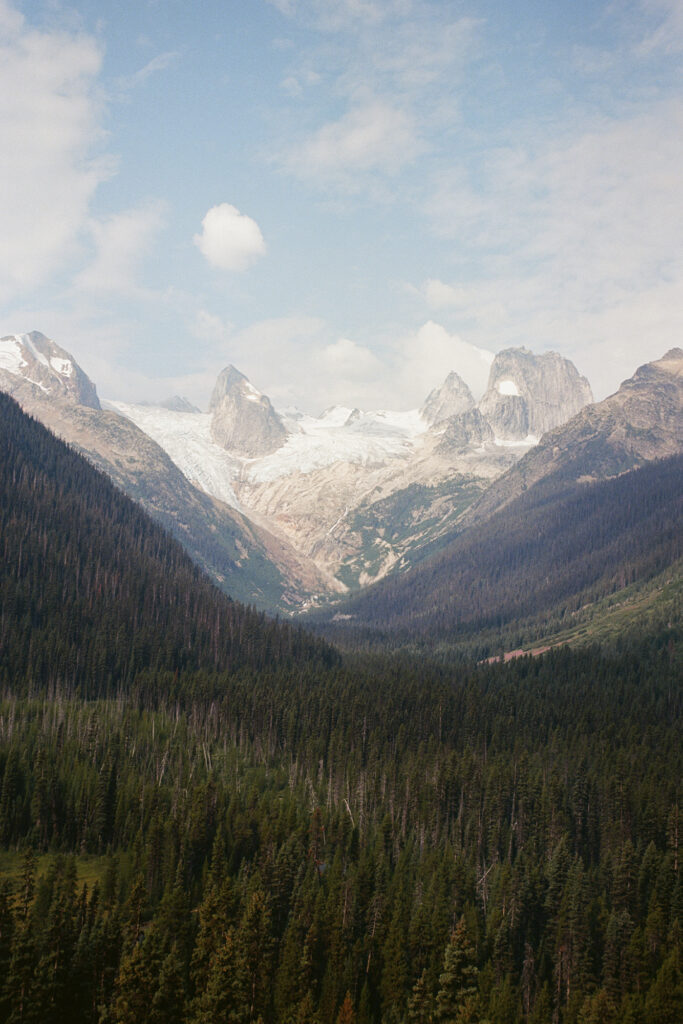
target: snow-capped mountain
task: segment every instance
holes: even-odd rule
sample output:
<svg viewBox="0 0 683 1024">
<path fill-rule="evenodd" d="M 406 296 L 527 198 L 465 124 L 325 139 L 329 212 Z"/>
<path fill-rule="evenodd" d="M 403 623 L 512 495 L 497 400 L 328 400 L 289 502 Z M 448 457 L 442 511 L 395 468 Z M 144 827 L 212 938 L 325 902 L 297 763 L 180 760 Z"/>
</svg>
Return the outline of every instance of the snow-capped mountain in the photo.
<svg viewBox="0 0 683 1024">
<path fill-rule="evenodd" d="M 315 417 L 294 409 L 279 410 L 233 365 L 220 372 L 206 413 L 177 397 L 157 405 L 107 402 L 102 410 L 93 385 L 69 354 L 36 332 L 0 340 L 0 387 L 13 393 L 27 409 L 84 452 L 179 535 L 193 555 L 229 590 L 269 607 L 291 609 L 367 583 L 412 564 L 449 531 L 486 489 L 538 442 L 538 437 L 590 400 L 590 390 L 570 362 L 555 354 L 536 356 L 526 350 L 506 350 L 493 359 L 487 391 L 478 405 L 456 369 L 428 396 L 421 408 L 407 411 L 369 410 L 336 406 Z"/>
<path fill-rule="evenodd" d="M 571 363 L 557 355 L 536 357 L 525 350 L 509 350 L 493 360 L 488 394 L 515 394 L 521 405 L 514 431 L 491 400 L 491 421 L 456 371 L 451 372 L 441 386 L 433 390 L 420 409 L 403 412 L 332 407 L 316 418 L 292 409 L 279 412 L 246 377 L 230 365 L 219 376 L 207 413 L 181 414 L 159 407 L 110 403 L 157 442 L 197 487 L 266 524 L 318 567 L 348 586 L 362 585 L 417 557 L 423 545 L 436 539 L 483 489 L 539 440 L 528 428 L 554 424 L 590 399 L 590 391 Z M 556 390 L 556 413 L 552 408 L 553 386 Z"/>
<path fill-rule="evenodd" d="M 237 501 L 226 484 L 228 504 L 213 495 L 220 487 L 196 487 L 152 437 L 132 421 L 109 408 L 101 409 L 94 386 L 72 356 L 37 332 L 30 334 L 0 338 L 0 389 L 11 394 L 25 410 L 89 458 L 184 544 L 190 555 L 234 597 L 273 610 L 294 611 L 313 595 L 328 595 L 342 589 L 338 583 L 322 574 L 310 560 L 302 558 L 283 537 L 276 537 L 253 516 L 247 518 L 237 507 Z M 164 409 L 168 416 L 189 424 L 194 413 Z M 214 454 L 220 459 L 221 449 L 213 445 Z M 154 409 L 146 408 L 154 418 Z"/>
<path fill-rule="evenodd" d="M 223 449 L 241 456 L 252 458 L 263 456 L 279 448 L 288 436 L 283 421 L 273 408 L 268 397 L 259 392 L 244 375 L 233 366 L 227 366 L 218 377 L 210 401 L 209 410 L 212 414 L 210 428 L 212 440 Z"/>
<path fill-rule="evenodd" d="M 41 395 L 69 401 L 94 409 L 101 409 L 95 387 L 70 354 L 39 332 L 32 332 L 27 334 L 6 336 L 0 339 L 0 388 L 20 400 L 22 396 Z"/>
</svg>

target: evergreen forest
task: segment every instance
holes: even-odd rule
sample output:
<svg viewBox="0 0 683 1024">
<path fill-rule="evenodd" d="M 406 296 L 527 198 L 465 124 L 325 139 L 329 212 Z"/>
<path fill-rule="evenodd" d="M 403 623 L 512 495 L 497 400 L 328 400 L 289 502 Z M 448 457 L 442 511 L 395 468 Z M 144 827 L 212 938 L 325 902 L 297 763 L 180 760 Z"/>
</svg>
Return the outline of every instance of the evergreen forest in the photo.
<svg viewBox="0 0 683 1024">
<path fill-rule="evenodd" d="M 608 480 L 577 483 L 569 473 L 558 473 L 532 487 L 487 520 L 447 539 L 438 550 L 425 549 L 425 559 L 410 573 L 392 575 L 352 597 L 340 609 L 318 612 L 311 621 L 344 646 L 397 646 L 412 642 L 457 644 L 482 658 L 565 629 L 588 607 L 626 597 L 625 590 L 653 586 L 659 594 L 664 586 L 680 579 L 683 542 L 680 525 L 683 517 L 683 455 L 657 460 Z"/>
<path fill-rule="evenodd" d="M 683 769 L 680 618 L 659 616 L 608 645 L 565 646 L 498 665 L 470 656 L 438 657 L 411 649 L 343 653 L 291 623 L 274 621 L 219 594 L 173 541 L 93 468 L 0 394 L 0 545 L 0 1023 L 5 1024 L 428 1024 L 679 1024 L 683 1020 L 681 792 Z M 667 567 L 673 545 L 669 498 L 656 502 L 661 544 L 647 565 Z"/>
</svg>

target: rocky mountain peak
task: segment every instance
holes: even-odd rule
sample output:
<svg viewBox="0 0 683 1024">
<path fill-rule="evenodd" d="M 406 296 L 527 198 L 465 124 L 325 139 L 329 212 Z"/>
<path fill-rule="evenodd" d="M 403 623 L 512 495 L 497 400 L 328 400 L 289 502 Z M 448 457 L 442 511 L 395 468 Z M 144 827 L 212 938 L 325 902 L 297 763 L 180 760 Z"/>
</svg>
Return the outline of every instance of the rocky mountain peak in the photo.
<svg viewBox="0 0 683 1024">
<path fill-rule="evenodd" d="M 472 448 L 478 448 L 484 445 L 491 444 L 494 440 L 493 430 L 478 408 L 474 407 L 452 417 L 441 425 L 445 428 L 437 449 L 441 454 L 448 454 L 465 451 Z"/>
<path fill-rule="evenodd" d="M 571 361 L 554 352 L 535 355 L 525 347 L 504 350 L 497 354 L 491 366 L 488 387 L 479 405 L 479 409 L 490 424 L 497 438 L 513 441 L 523 440 L 529 435 L 538 437 L 569 419 L 593 399 L 588 381 L 580 375 Z"/>
<path fill-rule="evenodd" d="M 243 373 L 230 364 L 219 375 L 210 400 L 209 411 L 213 413 L 211 423 L 211 437 L 218 445 L 235 454 L 250 458 L 264 456 L 278 449 L 286 441 L 287 433 L 285 425 L 267 397 L 257 390 Z"/>
<path fill-rule="evenodd" d="M 638 375 L 664 372 L 676 377 L 683 377 L 683 349 L 679 348 L 673 348 L 666 353 L 660 359 L 639 367 L 634 375 L 634 379 L 638 379 Z"/>
<path fill-rule="evenodd" d="M 240 372 L 237 368 L 230 364 L 222 370 L 217 379 L 213 390 L 209 404 L 209 412 L 217 408 L 224 397 L 236 391 L 242 390 L 244 385 L 246 384 L 252 387 L 246 376 Z M 253 389 L 255 393 L 257 389 Z"/>
<path fill-rule="evenodd" d="M 455 371 L 451 371 L 442 385 L 431 391 L 420 410 L 421 417 L 432 426 L 460 415 L 475 407 L 475 401 L 467 384 Z"/>
<path fill-rule="evenodd" d="M 11 394 L 19 400 L 34 397 L 51 397 L 99 410 L 100 404 L 94 385 L 69 353 L 40 332 L 34 331 L 27 334 L 6 336 L 0 339 L 0 389 Z"/>
<path fill-rule="evenodd" d="M 173 411 L 183 413 L 197 413 L 201 411 L 184 396 L 175 395 L 166 399 L 160 403 L 160 407 Z"/>
</svg>

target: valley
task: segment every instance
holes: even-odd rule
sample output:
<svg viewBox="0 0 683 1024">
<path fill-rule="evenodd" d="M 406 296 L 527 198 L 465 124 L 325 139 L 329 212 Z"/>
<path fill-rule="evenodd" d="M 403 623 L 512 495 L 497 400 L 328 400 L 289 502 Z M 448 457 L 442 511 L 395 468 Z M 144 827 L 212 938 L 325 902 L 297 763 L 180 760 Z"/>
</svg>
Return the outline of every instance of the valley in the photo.
<svg viewBox="0 0 683 1024">
<path fill-rule="evenodd" d="M 427 396 L 421 408 L 405 412 L 369 411 L 336 406 L 315 417 L 293 409 L 280 412 L 233 366 L 220 373 L 205 414 L 178 398 L 157 406 L 107 401 L 102 408 L 93 385 L 67 352 L 38 333 L 0 339 L 0 384 L 36 416 L 106 470 L 118 484 L 172 530 L 214 578 L 231 593 L 274 611 L 299 612 L 355 591 L 386 576 L 404 572 L 446 542 L 472 504 L 485 495 L 491 484 L 538 444 L 541 433 L 564 422 L 591 400 L 590 387 L 569 361 L 552 352 L 537 356 L 525 349 L 506 350 L 490 358 L 489 384 L 479 402 L 455 370 Z"/>
<path fill-rule="evenodd" d="M 278 1024 L 444 1020 L 448 999 L 461 1021 L 496 1024 L 617 1024 L 626 1019 L 672 1023 L 683 999 L 677 962 L 680 930 L 681 454 L 645 459 L 633 436 L 652 454 L 671 444 L 667 376 L 658 379 L 658 433 L 615 430 L 612 411 L 593 413 L 590 452 L 597 451 L 598 421 L 608 424 L 600 450 L 609 469 L 631 457 L 632 467 L 601 480 L 585 480 L 586 452 L 566 465 L 542 439 L 506 469 L 511 481 L 531 455 L 551 470 L 466 529 L 461 523 L 487 496 L 481 474 L 400 486 L 384 467 L 368 469 L 388 493 L 347 512 L 349 533 L 367 537 L 366 565 L 371 558 L 374 522 L 394 551 L 424 532 L 417 565 L 385 576 L 312 623 L 325 637 L 245 606 L 218 590 L 173 537 L 111 482 L 117 472 L 130 489 L 133 451 L 142 474 L 155 459 L 169 510 L 185 475 L 154 439 L 113 411 L 59 407 L 65 423 L 85 423 L 83 440 L 101 444 L 102 471 L 0 393 L 3 456 L 0 466 L 0 1019 L 93 1024 L 207 1024 L 221 1019 Z M 460 958 L 472 983 L 456 983 L 448 965 Z M 655 373 L 668 375 L 679 358 L 674 352 Z M 405 464 L 405 435 L 391 470 Z"/>
<path fill-rule="evenodd" d="M 430 0 L 254 0 L 213 3 L 0 0 L 0 980 L 0 1024 L 683 1024 L 683 0 L 543 4 Z"/>
</svg>

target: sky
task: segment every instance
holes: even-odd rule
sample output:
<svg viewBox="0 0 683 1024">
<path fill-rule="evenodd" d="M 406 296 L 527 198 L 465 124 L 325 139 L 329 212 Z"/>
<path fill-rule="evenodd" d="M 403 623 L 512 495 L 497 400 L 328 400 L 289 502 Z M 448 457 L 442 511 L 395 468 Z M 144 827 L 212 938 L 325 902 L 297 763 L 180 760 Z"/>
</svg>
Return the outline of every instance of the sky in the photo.
<svg viewBox="0 0 683 1024">
<path fill-rule="evenodd" d="M 232 362 L 280 407 L 295 405 L 314 414 L 335 403 L 364 408 L 412 408 L 454 368 L 480 393 L 485 387 L 488 361 L 480 354 L 522 344 L 536 352 L 559 351 L 590 379 L 596 399 L 613 392 L 638 366 L 683 343 L 683 0 L 200 0 L 81 0 L 75 3 L 0 0 L 0 335 L 39 330 L 73 354 L 106 399 L 155 401 L 179 393 L 206 409 L 215 377 Z"/>
</svg>

